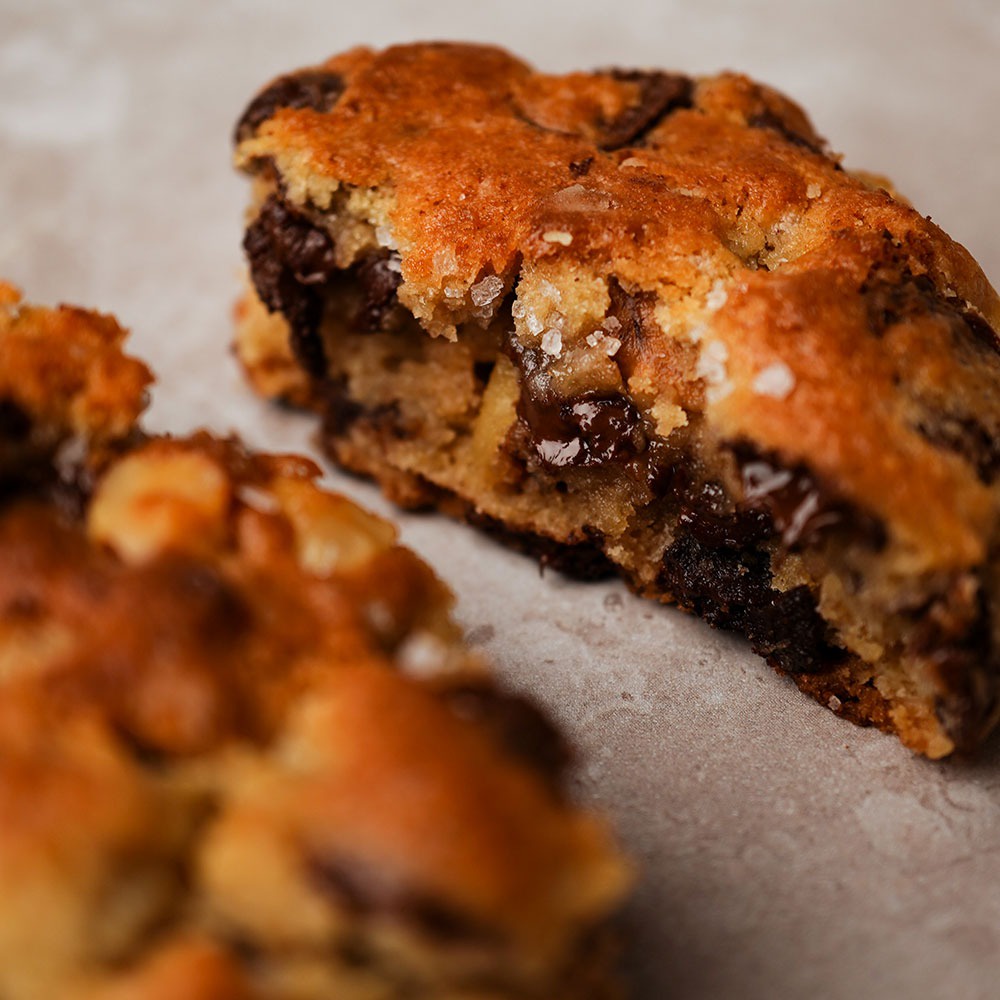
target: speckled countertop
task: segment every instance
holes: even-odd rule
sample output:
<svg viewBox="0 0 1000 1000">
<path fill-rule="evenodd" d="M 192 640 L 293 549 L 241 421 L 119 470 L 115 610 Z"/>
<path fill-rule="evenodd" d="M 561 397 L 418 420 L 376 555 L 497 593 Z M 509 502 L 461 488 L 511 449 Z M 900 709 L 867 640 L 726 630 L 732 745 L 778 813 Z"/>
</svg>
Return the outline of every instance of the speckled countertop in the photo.
<svg viewBox="0 0 1000 1000">
<path fill-rule="evenodd" d="M 660 65 L 695 72 L 742 68 L 798 97 L 849 164 L 887 173 L 913 201 L 971 249 L 995 281 L 1000 278 L 1000 130 L 1000 7 L 992 0 L 794 2 L 701 0 L 476 4 L 454 0 L 337 2 L 69 2 L 0 0 L 0 271 L 39 301 L 67 300 L 115 311 L 135 332 L 133 344 L 161 376 L 150 421 L 155 427 L 237 429 L 257 446 L 313 452 L 309 420 L 262 408 L 246 391 L 228 352 L 231 304 L 237 287 L 244 183 L 229 171 L 229 129 L 247 99 L 269 76 L 355 44 L 438 37 L 496 40 L 552 71 L 592 65 Z M 611 812 L 644 877 L 625 917 L 628 973 L 637 998 L 938 997 L 959 1000 L 1000 996 L 1000 740 L 975 761 L 928 765 L 878 733 L 856 730 L 802 697 L 733 639 L 682 615 L 635 599 L 618 584 L 580 585 L 553 576 L 467 530 L 432 517 L 403 517 L 403 538 L 432 562 L 459 593 L 459 615 L 508 680 L 546 703 L 580 746 L 579 792 Z M 370 506 L 386 511 L 373 488 L 331 474 L 331 482 Z"/>
</svg>

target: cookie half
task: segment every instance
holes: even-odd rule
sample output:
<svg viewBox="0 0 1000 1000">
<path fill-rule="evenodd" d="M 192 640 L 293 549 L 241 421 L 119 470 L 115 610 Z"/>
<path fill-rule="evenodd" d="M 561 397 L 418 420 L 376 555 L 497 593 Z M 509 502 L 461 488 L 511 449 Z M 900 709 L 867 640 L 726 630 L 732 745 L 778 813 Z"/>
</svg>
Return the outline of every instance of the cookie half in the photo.
<svg viewBox="0 0 1000 1000">
<path fill-rule="evenodd" d="M 874 176 L 846 171 L 794 102 L 735 73 L 695 79 L 657 71 L 609 70 L 549 77 L 496 48 L 431 44 L 353 51 L 274 82 L 255 98 L 236 127 L 237 164 L 254 178 L 245 245 L 252 287 L 240 307 L 238 351 L 259 392 L 313 408 L 322 415 L 324 444 L 336 462 L 378 479 L 389 496 L 407 506 L 438 506 L 588 574 L 617 570 L 635 590 L 746 634 L 755 650 L 836 714 L 895 733 L 912 749 L 935 758 L 980 744 L 999 715 L 996 559 L 1000 410 L 997 295 L 968 253 Z"/>
<path fill-rule="evenodd" d="M 451 594 L 424 563 L 397 542 L 394 527 L 315 485 L 318 469 L 304 457 L 255 455 L 230 438 L 148 438 L 135 424 L 150 375 L 121 352 L 121 328 L 94 313 L 22 307 L 11 293 L 0 310 L 0 407 L 17 417 L 0 427 L 3 468 L 0 529 L 0 992 L 6 1000 L 186 997 L 194 1000 L 371 998 L 604 997 L 615 995 L 609 918 L 629 882 L 628 870 L 603 822 L 568 799 L 563 775 L 569 751 L 545 717 L 527 701 L 499 690 L 450 617 Z"/>
</svg>

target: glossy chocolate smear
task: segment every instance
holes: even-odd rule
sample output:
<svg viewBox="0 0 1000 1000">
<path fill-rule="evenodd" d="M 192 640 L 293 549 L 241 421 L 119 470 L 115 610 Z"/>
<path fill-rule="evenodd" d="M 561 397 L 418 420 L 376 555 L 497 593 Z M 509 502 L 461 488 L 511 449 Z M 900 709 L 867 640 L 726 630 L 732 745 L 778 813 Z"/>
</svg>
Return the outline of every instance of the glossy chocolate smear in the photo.
<svg viewBox="0 0 1000 1000">
<path fill-rule="evenodd" d="M 322 112 L 330 111 L 344 91 L 344 81 L 339 75 L 326 70 L 312 69 L 279 77 L 254 98 L 240 117 L 235 130 L 234 141 L 238 143 L 252 136 L 263 122 L 272 117 L 279 108 L 308 108 Z"/>
<path fill-rule="evenodd" d="M 615 80 L 639 84 L 639 98 L 637 103 L 628 108 L 611 121 L 600 123 L 601 135 L 599 146 L 602 150 L 611 151 L 629 145 L 637 145 L 669 114 L 678 109 L 691 107 L 693 87 L 691 79 L 685 76 L 654 71 L 622 70 L 610 70 L 610 74 Z"/>
<path fill-rule="evenodd" d="M 322 287 L 337 270 L 333 242 L 330 236 L 273 194 L 267 200 L 246 232 L 243 244 L 248 260 L 251 278 L 261 300 L 270 312 L 281 312 L 289 326 L 291 347 L 307 372 L 320 378 L 325 370 L 325 358 L 318 331 L 323 309 Z"/>
</svg>

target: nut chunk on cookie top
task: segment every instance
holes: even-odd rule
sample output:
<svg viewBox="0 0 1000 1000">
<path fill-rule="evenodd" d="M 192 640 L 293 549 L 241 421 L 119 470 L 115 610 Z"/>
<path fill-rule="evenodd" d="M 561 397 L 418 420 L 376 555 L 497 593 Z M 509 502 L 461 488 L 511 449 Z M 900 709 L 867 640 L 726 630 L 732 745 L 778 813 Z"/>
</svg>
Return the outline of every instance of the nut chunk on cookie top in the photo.
<svg viewBox="0 0 1000 1000">
<path fill-rule="evenodd" d="M 149 374 L 121 352 L 122 331 L 111 320 L 78 311 L 28 309 L 9 300 L 0 338 L 5 363 L 0 382 L 18 416 L 0 424 L 4 470 L 0 506 L 0 996 L 7 1000 L 185 997 L 194 1000 L 373 998 L 604 997 L 612 994 L 613 943 L 606 921 L 628 885 L 628 871 L 603 821 L 568 800 L 563 775 L 568 753 L 556 732 L 531 703 L 498 690 L 450 617 L 451 594 L 417 557 L 397 544 L 393 526 L 315 485 L 318 469 L 305 458 L 251 454 L 233 439 L 148 437 L 135 424 Z"/>
<path fill-rule="evenodd" d="M 374 476 L 400 504 L 438 506 L 577 567 L 617 570 L 639 591 L 741 632 L 767 660 L 840 715 L 896 733 L 913 749 L 934 757 L 977 746 L 997 720 L 1000 683 L 995 559 L 1000 459 L 1000 300 L 968 253 L 869 174 L 846 171 L 794 102 L 732 72 L 696 79 L 670 72 L 610 70 L 550 77 L 495 48 L 429 43 L 348 53 L 271 83 L 251 104 L 236 128 L 237 164 L 254 178 L 245 242 L 251 285 L 239 308 L 238 353 L 259 391 L 317 409 L 330 455 L 346 467 Z"/>
</svg>

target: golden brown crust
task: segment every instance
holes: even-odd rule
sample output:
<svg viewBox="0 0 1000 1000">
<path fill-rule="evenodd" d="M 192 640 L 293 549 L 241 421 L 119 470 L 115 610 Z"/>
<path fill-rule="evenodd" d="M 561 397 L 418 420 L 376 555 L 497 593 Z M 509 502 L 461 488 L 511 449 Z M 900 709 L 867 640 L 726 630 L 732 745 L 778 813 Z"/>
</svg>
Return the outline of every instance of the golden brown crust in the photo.
<svg viewBox="0 0 1000 1000">
<path fill-rule="evenodd" d="M 607 955 L 581 950 L 620 899 L 628 875 L 603 822 L 568 802 L 561 785 L 562 746 L 537 710 L 496 690 L 450 617 L 451 593 L 417 557 L 397 544 L 393 526 L 316 486 L 319 469 L 305 458 L 249 454 L 238 442 L 199 434 L 186 439 L 150 439 L 116 424 L 130 439 L 106 457 L 72 514 L 40 490 L 12 488 L 0 501 L 0 991 L 6 1000 L 189 997 L 212 1000 L 241 998 L 602 996 L 611 988 Z"/>
<path fill-rule="evenodd" d="M 518 271 L 571 268 L 602 276 L 614 274 L 631 293 L 652 292 L 681 313 L 675 327 L 653 331 L 636 376 L 640 380 L 667 344 L 704 322 L 708 338 L 729 348 L 728 378 L 735 392 L 706 408 L 725 435 L 757 438 L 792 461 L 822 463 L 823 474 L 844 497 L 883 515 L 928 565 L 947 567 L 977 561 L 996 508 L 971 469 L 943 454 L 913 431 L 910 386 L 899 381 L 899 363 L 877 339 L 857 291 L 889 256 L 897 271 L 921 275 L 995 324 L 1000 323 L 1000 300 L 967 252 L 916 211 L 842 171 L 836 161 L 809 149 L 821 143 L 799 108 L 769 89 L 730 73 L 696 82 L 691 105 L 669 112 L 637 145 L 606 151 L 600 148 L 600 122 L 613 119 L 638 99 L 636 82 L 607 75 L 543 76 L 499 50 L 459 45 L 427 45 L 348 53 L 323 65 L 344 78 L 344 93 L 329 111 L 281 108 L 238 148 L 241 164 L 272 158 L 292 193 L 375 188 L 389 201 L 383 220 L 402 259 L 399 298 L 432 332 L 446 332 L 471 313 L 467 290 L 486 274 L 501 275 L 509 289 Z M 960 360 L 935 344 L 949 333 L 931 320 L 921 352 L 934 357 L 933 388 L 958 396 L 970 380 Z M 775 361 L 790 366 L 797 388 L 781 401 L 751 390 L 754 377 Z M 947 498 L 926 518 L 921 507 L 931 481 Z M 703 302 L 712 287 L 725 304 L 714 314 Z M 988 398 L 990 422 L 1000 421 L 1000 400 Z M 570 165 L 587 163 L 587 173 L 577 180 Z M 570 246 L 550 237 L 567 233 Z M 829 418 L 833 394 L 838 420 Z M 873 394 L 885 405 L 869 406 Z"/>
<path fill-rule="evenodd" d="M 1000 464 L 1000 300 L 968 253 L 872 175 L 845 171 L 793 101 L 736 73 L 694 80 L 660 71 L 607 71 L 548 77 L 498 49 L 440 43 L 351 52 L 264 89 L 238 129 L 237 163 L 256 178 L 246 246 L 255 291 L 243 305 L 239 341 L 244 363 L 259 389 L 324 411 L 328 446 L 340 463 L 378 477 L 399 500 L 475 510 L 510 529 L 571 545 L 594 539 L 636 588 L 745 631 L 780 670 L 824 675 L 798 683 L 842 713 L 896 731 L 912 747 L 935 757 L 978 742 L 995 722 L 1000 704 L 1000 656 L 992 636 L 997 587 L 988 563 L 996 546 Z M 736 519 L 746 540 L 738 560 L 718 524 Z M 770 622 L 786 619 L 793 607 L 796 627 L 781 639 Z M 731 586 L 749 573 L 757 581 L 749 591 Z"/>
</svg>

